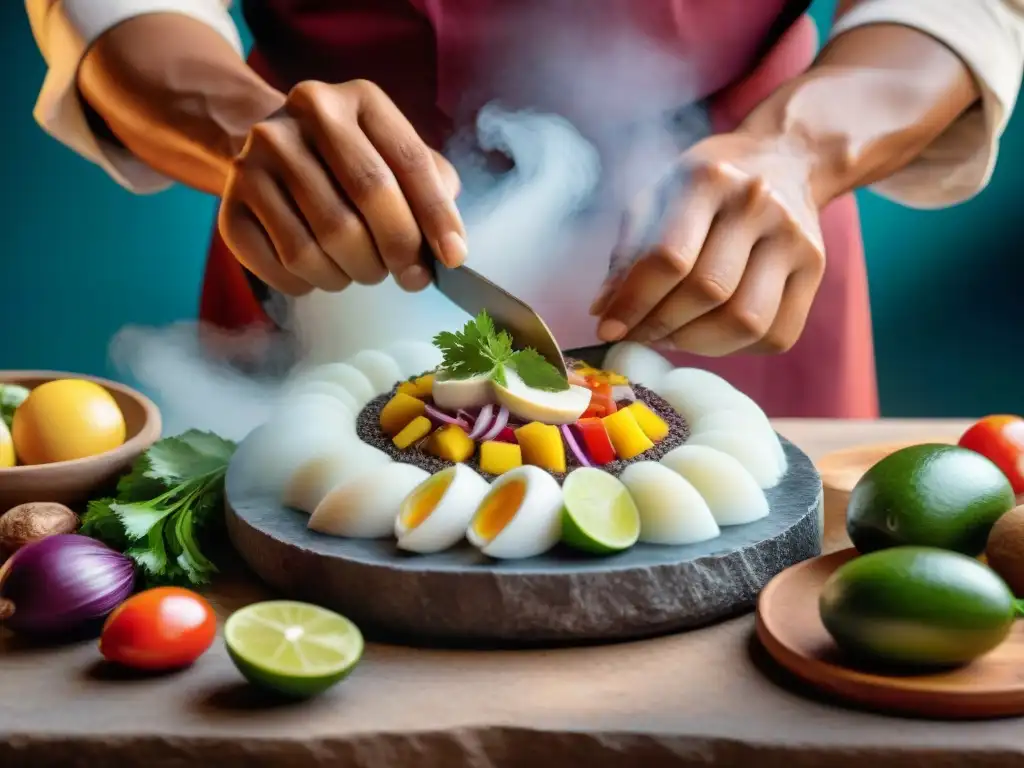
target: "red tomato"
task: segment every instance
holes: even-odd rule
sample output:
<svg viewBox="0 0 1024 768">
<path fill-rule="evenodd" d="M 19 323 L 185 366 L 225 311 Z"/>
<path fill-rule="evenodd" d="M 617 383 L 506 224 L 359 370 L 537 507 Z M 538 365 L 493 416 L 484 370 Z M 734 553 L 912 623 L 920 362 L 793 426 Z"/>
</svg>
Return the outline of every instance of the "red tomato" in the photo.
<svg viewBox="0 0 1024 768">
<path fill-rule="evenodd" d="M 132 668 L 155 671 L 180 668 L 192 664 L 211 646 L 216 636 L 217 626 L 215 614 L 207 601 L 192 591 L 175 587 L 163 587 L 143 591 L 126 600 L 111 613 L 104 624 L 99 644 L 101 653 L 107 660 Z"/>
<path fill-rule="evenodd" d="M 959 445 L 983 455 L 997 465 L 1009 479 L 1015 494 L 1024 493 L 1024 421 L 1021 417 L 1009 415 L 993 415 L 980 420 L 966 431 L 959 440 Z"/>
</svg>

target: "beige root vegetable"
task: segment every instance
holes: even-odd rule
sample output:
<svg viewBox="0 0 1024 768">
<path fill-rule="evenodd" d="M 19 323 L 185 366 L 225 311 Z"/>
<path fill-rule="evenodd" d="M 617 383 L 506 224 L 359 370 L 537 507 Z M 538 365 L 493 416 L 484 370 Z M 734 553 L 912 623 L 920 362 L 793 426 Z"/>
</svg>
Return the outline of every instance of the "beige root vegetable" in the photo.
<svg viewBox="0 0 1024 768">
<path fill-rule="evenodd" d="M 0 517 L 0 556 L 9 556 L 26 544 L 54 535 L 74 533 L 79 527 L 79 518 L 72 510 L 61 504 L 50 502 L 31 502 L 14 507 Z"/>
</svg>

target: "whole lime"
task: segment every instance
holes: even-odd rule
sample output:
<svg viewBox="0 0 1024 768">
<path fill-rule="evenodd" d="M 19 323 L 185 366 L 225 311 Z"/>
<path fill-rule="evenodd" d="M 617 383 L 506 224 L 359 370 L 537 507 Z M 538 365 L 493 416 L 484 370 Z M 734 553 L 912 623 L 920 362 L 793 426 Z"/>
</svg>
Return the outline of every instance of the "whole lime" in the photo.
<svg viewBox="0 0 1024 768">
<path fill-rule="evenodd" d="M 855 547 L 862 553 L 903 545 L 935 547 L 977 557 L 984 550 L 989 533 L 996 520 L 1014 505 L 1015 498 L 1009 481 L 994 463 L 974 451 L 947 444 L 923 444 L 903 448 L 882 459 L 867 471 L 854 488 L 847 507 L 847 532 Z"/>
</svg>

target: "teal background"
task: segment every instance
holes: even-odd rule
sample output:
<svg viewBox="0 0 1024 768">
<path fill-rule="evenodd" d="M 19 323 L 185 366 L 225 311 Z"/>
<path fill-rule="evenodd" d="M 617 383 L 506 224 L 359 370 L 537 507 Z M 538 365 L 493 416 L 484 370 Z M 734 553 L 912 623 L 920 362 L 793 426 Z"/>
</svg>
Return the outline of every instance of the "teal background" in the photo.
<svg viewBox="0 0 1024 768">
<path fill-rule="evenodd" d="M 126 323 L 162 324 L 195 316 L 206 243 L 214 215 L 214 199 L 182 188 L 146 198 L 124 192 L 103 173 L 47 137 L 35 124 L 30 113 L 45 70 L 30 33 L 22 2 L 0 2 L 0 71 L 6 72 L 6 107 L 0 129 L 0 178 L 4 182 L 0 210 L 0 368 L 54 368 L 113 376 L 105 355 L 108 338 Z M 1018 244 L 1022 212 L 1018 196 L 1024 176 L 1024 120 L 1017 115 L 1003 141 L 1000 165 L 990 188 L 973 201 L 940 213 L 906 210 L 870 194 L 861 194 L 883 412 L 889 416 L 970 415 L 1001 411 L 1024 412 L 1018 381 L 1024 380 L 1024 311 L 1019 297 L 1024 268 Z M 835 2 L 815 2 L 814 17 L 826 27 Z"/>
</svg>

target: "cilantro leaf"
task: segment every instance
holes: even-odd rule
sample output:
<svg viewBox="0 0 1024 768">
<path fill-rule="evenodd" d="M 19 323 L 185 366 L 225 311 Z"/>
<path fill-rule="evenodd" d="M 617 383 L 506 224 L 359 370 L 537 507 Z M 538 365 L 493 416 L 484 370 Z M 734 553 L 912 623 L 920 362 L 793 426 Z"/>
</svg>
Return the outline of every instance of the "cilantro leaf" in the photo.
<svg viewBox="0 0 1024 768">
<path fill-rule="evenodd" d="M 223 502 L 224 480 L 228 463 L 235 449 L 235 444 L 212 433 L 193 430 L 158 441 L 136 461 L 130 471 L 119 481 L 115 497 L 90 501 L 81 530 L 128 554 L 139 566 L 140 583 L 148 587 L 167 585 L 195 586 L 205 583 L 218 569 L 203 550 L 213 538 Z"/>
<path fill-rule="evenodd" d="M 155 443 L 145 455 L 150 467 L 144 473 L 146 477 L 158 480 L 168 484 L 174 484 L 216 471 L 222 467 L 233 453 L 235 445 L 210 433 L 193 430 L 176 437 L 167 438 Z"/>
<path fill-rule="evenodd" d="M 116 501 L 112 498 L 102 498 L 88 502 L 87 508 L 82 520 L 80 532 L 84 535 L 101 540 L 117 550 L 122 551 L 129 545 L 122 523 L 116 513 L 111 509 L 111 505 Z"/>
<path fill-rule="evenodd" d="M 506 367 L 511 366 L 528 386 L 549 391 L 563 391 L 569 388 L 568 380 L 559 371 L 532 348 L 514 351 L 512 336 L 506 331 L 497 331 L 491 318 L 486 312 L 481 312 L 478 316 L 467 323 L 462 330 L 455 332 L 443 332 L 436 335 L 433 342 L 442 354 L 441 372 L 450 378 L 461 379 L 486 375 L 501 386 L 507 386 Z"/>
<path fill-rule="evenodd" d="M 547 360 L 531 347 L 512 353 L 509 363 L 515 370 L 526 385 L 533 388 L 555 392 L 569 390 L 568 380 Z"/>
</svg>

